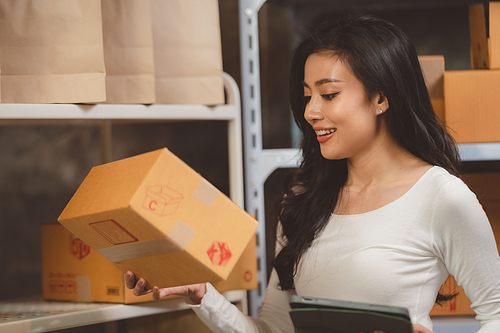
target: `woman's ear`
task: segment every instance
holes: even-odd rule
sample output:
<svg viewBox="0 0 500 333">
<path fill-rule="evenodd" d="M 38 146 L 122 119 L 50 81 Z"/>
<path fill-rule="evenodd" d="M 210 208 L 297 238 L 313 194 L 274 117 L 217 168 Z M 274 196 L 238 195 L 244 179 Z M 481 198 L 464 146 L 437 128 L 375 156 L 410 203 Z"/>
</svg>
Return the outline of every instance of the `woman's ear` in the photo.
<svg viewBox="0 0 500 333">
<path fill-rule="evenodd" d="M 387 98 L 383 92 L 380 92 L 380 93 L 376 95 L 376 100 L 375 100 L 378 110 L 378 112 L 379 114 L 385 112 L 389 107 L 389 102 Z M 382 110 L 382 112 L 379 111 Z"/>
</svg>

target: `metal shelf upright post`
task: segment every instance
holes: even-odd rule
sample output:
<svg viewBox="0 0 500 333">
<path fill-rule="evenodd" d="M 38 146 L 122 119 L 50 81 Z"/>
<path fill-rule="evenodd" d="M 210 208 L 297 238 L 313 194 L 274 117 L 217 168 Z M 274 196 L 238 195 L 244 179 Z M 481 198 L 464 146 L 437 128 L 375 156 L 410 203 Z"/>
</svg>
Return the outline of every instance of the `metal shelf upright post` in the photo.
<svg viewBox="0 0 500 333">
<path fill-rule="evenodd" d="M 257 231 L 257 242 L 258 274 L 259 288 L 249 292 L 249 314 L 255 317 L 257 316 L 264 297 L 267 283 L 266 260 L 266 236 L 264 204 L 264 183 L 271 173 L 279 168 L 297 166 L 299 154 L 297 149 L 263 149 L 262 140 L 261 98 L 260 91 L 259 37 L 258 26 L 258 12 L 266 0 L 239 0 L 240 43 L 241 63 L 241 87 L 243 118 L 243 134 L 244 150 L 246 210 L 250 213 L 255 214 L 259 223 Z"/>
</svg>

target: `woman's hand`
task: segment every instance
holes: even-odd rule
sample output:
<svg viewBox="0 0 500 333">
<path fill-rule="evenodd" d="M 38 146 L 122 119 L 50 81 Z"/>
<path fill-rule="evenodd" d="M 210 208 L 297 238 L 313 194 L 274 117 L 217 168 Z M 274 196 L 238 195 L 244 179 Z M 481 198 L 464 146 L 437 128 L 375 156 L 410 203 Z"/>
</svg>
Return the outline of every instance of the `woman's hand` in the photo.
<svg viewBox="0 0 500 333">
<path fill-rule="evenodd" d="M 202 299 L 206 293 L 206 285 L 205 283 L 183 286 L 167 288 L 163 288 L 161 289 L 156 286 L 151 290 L 146 290 L 147 281 L 143 278 L 136 279 L 135 275 L 132 271 L 127 271 L 126 276 L 126 285 L 128 289 L 133 289 L 133 294 L 137 296 L 144 295 L 149 293 L 153 293 L 153 299 L 158 300 L 164 297 L 172 295 L 184 296 L 186 303 L 193 305 L 201 304 Z"/>
<path fill-rule="evenodd" d="M 419 324 L 415 324 L 417 325 L 413 325 L 413 327 L 414 333 L 436 333 L 426 328 Z M 382 331 L 375 331 L 372 333 L 385 333 Z"/>
</svg>

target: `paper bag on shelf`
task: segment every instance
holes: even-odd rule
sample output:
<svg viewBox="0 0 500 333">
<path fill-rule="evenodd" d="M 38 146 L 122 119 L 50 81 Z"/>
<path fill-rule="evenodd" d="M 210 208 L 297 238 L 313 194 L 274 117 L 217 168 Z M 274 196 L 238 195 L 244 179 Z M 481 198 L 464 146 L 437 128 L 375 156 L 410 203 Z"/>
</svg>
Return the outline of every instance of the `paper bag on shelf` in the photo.
<svg viewBox="0 0 500 333">
<path fill-rule="evenodd" d="M 224 96 L 222 72 L 222 59 L 218 1 L 214 0 L 199 1 L 195 0 L 152 0 L 154 54 L 156 77 L 156 103 L 163 104 L 194 104 L 215 105 L 224 103 Z"/>
<path fill-rule="evenodd" d="M 1 100 L 6 103 L 87 103 L 105 101 L 105 74 L 103 52 L 101 9 L 100 0 L 0 0 L 0 45 L 1 57 L 0 64 L 2 68 L 1 79 L 2 83 Z"/>
<path fill-rule="evenodd" d="M 144 104 L 150 104 L 155 102 L 155 81 L 153 47 L 153 39 L 151 5 L 150 0 L 102 0 L 102 16 L 104 51 L 104 58 L 106 69 L 106 103 L 123 104 L 137 103 Z"/>
</svg>

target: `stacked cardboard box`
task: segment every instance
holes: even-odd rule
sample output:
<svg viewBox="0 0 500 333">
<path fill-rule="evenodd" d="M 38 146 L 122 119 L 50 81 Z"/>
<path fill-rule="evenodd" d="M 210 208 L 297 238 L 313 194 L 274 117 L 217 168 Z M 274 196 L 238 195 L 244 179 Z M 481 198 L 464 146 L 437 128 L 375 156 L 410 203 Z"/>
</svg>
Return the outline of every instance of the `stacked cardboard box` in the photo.
<svg viewBox="0 0 500 333">
<path fill-rule="evenodd" d="M 100 254 L 59 224 L 42 225 L 42 281 L 43 299 L 48 300 L 58 300 L 88 302 L 133 303 L 152 301 L 152 295 L 135 296 L 131 290 L 125 287 L 124 274 L 116 267 Z M 254 236 L 239 259 L 227 280 L 213 283 L 216 289 L 221 292 L 243 289 L 247 290 L 257 288 L 256 236 Z"/>
<path fill-rule="evenodd" d="M 459 143 L 500 142 L 500 133 L 498 125 L 500 121 L 500 112 L 497 111 L 500 104 L 500 95 L 498 91 L 500 84 L 500 2 L 489 2 L 489 27 L 485 22 L 485 10 L 483 4 L 470 5 L 469 12 L 471 47 L 471 61 L 473 70 L 451 71 L 445 72 L 444 82 L 445 110 L 446 125 L 451 129 L 451 133 Z M 489 40 L 487 36 L 487 28 L 489 32 Z"/>
<path fill-rule="evenodd" d="M 445 121 L 444 98 L 444 88 L 443 84 L 445 68 L 444 61 L 444 56 L 440 55 L 432 55 L 428 56 L 419 56 L 419 60 L 429 94 L 431 98 L 432 105 L 436 114 L 443 122 Z"/>
</svg>

